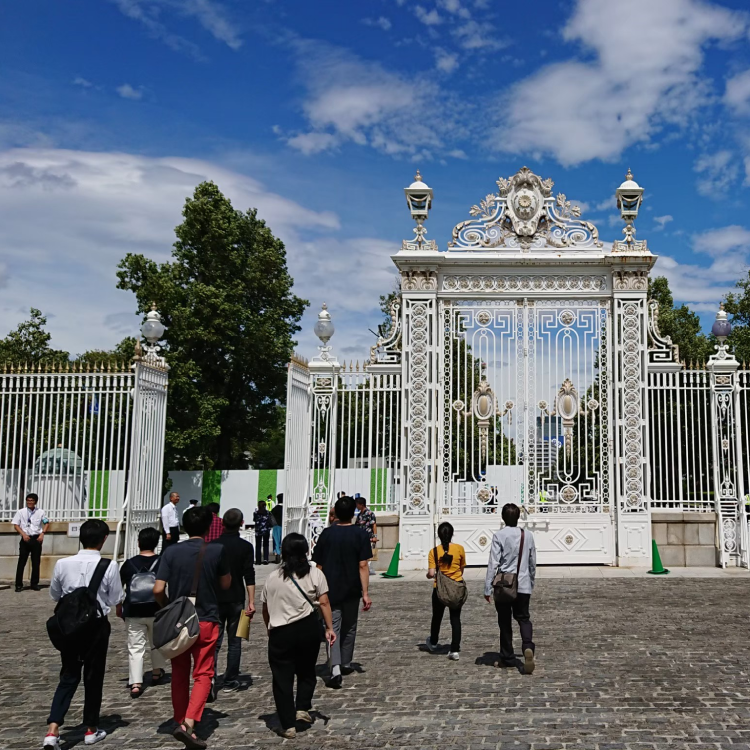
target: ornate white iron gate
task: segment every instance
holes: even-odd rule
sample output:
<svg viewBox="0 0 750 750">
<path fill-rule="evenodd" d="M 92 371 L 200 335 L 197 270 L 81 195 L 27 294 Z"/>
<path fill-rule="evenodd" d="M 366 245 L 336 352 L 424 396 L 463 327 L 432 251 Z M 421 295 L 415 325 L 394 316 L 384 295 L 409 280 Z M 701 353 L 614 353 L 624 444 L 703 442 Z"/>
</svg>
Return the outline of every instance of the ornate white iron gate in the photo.
<svg viewBox="0 0 750 750">
<path fill-rule="evenodd" d="M 524 298 L 497 300 L 444 300 L 439 304 L 443 334 L 440 377 L 442 393 L 441 438 L 442 475 L 438 495 L 438 513 L 459 525 L 470 563 L 485 558 L 491 530 L 504 503 L 515 502 L 546 526 L 548 519 L 566 514 L 565 528 L 557 529 L 551 541 L 567 554 L 579 548 L 585 555 L 586 537 L 575 529 L 575 515 L 596 513 L 606 515 L 605 526 L 611 527 L 610 502 L 609 323 L 609 300 L 541 299 Z M 602 555 L 597 546 L 597 562 L 612 562 L 613 546 L 610 542 Z"/>
</svg>

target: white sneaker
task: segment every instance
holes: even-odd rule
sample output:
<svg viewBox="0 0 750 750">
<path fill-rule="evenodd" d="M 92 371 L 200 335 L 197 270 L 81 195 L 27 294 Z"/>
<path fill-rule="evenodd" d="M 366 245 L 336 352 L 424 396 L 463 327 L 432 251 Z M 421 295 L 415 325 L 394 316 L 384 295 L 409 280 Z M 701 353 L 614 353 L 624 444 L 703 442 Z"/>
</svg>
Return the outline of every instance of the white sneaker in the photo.
<svg viewBox="0 0 750 750">
<path fill-rule="evenodd" d="M 430 653 L 434 653 L 437 649 L 437 645 L 433 645 L 431 642 L 429 635 L 426 640 L 425 645 L 427 649 Z"/>
<path fill-rule="evenodd" d="M 98 729 L 94 732 L 90 733 L 87 732 L 84 738 L 84 744 L 88 745 L 92 745 L 104 740 L 107 735 L 106 731 Z"/>
<path fill-rule="evenodd" d="M 44 737 L 43 746 L 45 748 L 52 748 L 55 750 L 60 750 L 60 745 L 59 736 L 52 735 L 48 735 Z"/>
<path fill-rule="evenodd" d="M 296 712 L 296 720 L 299 721 L 311 724 L 313 723 L 313 719 L 308 711 L 298 710 Z"/>
<path fill-rule="evenodd" d="M 449 652 L 448 657 L 449 660 L 458 661 L 460 657 L 460 656 L 459 652 Z"/>
</svg>

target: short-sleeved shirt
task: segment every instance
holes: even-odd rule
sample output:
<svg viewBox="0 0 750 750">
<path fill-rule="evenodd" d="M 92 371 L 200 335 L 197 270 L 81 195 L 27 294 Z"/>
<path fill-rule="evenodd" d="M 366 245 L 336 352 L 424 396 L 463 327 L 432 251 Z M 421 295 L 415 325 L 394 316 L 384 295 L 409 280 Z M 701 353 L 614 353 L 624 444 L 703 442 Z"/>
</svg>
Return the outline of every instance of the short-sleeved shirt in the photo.
<svg viewBox="0 0 750 750">
<path fill-rule="evenodd" d="M 12 520 L 12 524 L 19 527 L 24 533 L 30 536 L 37 536 L 42 533 L 44 525 L 48 522 L 45 512 L 41 508 L 37 507 L 30 511 L 28 507 L 24 507 L 17 511 Z"/>
<path fill-rule="evenodd" d="M 153 617 L 158 609 L 158 605 L 155 600 L 153 603 L 134 604 L 130 602 L 128 587 L 132 579 L 137 573 L 152 570 L 155 574 L 158 569 L 159 559 L 159 555 L 147 556 L 139 554 L 127 560 L 120 569 L 120 577 L 125 594 L 125 599 L 123 603 L 123 617 Z"/>
<path fill-rule="evenodd" d="M 269 615 L 269 629 L 280 627 L 299 621 L 313 614 L 313 608 L 308 600 L 315 603 L 320 597 L 328 592 L 328 586 L 325 575 L 316 568 L 311 568 L 309 573 L 301 578 L 293 577 L 308 599 L 299 591 L 292 581 L 283 577 L 283 569 L 279 568 L 269 575 L 260 596 L 260 602 L 266 605 Z"/>
<path fill-rule="evenodd" d="M 374 535 L 374 527 L 376 523 L 376 517 L 373 511 L 366 508 L 357 515 L 356 524 L 365 528 L 369 538 L 371 542 Z"/>
<path fill-rule="evenodd" d="M 281 527 L 283 520 L 283 506 L 277 503 L 271 510 L 270 512 L 273 517 L 275 521 L 277 526 Z"/>
<path fill-rule="evenodd" d="M 441 561 L 445 553 L 444 547 L 441 544 L 437 546 L 437 551 L 440 571 L 452 580 L 459 581 L 463 580 L 462 570 L 466 565 L 466 556 L 464 547 L 450 542 L 448 552 L 452 557 L 451 565 L 446 565 Z M 434 569 L 437 567 L 435 563 L 435 548 L 430 550 L 428 557 L 428 569 Z"/>
<path fill-rule="evenodd" d="M 337 524 L 323 530 L 315 546 L 312 557 L 313 562 L 321 566 L 328 583 L 330 604 L 334 606 L 351 599 L 358 599 L 362 594 L 359 563 L 372 558 L 372 548 L 366 532 L 362 527 L 355 525 L 345 525 Z"/>
<path fill-rule="evenodd" d="M 168 595 L 170 602 L 182 596 L 190 596 L 198 554 L 205 543 L 203 539 L 193 539 L 168 547 L 162 555 L 157 572 L 157 579 L 166 582 Z M 222 545 L 210 544 L 206 546 L 196 597 L 196 611 L 201 622 L 218 623 L 218 600 L 219 578 L 230 572 L 224 556 L 224 551 Z"/>
</svg>

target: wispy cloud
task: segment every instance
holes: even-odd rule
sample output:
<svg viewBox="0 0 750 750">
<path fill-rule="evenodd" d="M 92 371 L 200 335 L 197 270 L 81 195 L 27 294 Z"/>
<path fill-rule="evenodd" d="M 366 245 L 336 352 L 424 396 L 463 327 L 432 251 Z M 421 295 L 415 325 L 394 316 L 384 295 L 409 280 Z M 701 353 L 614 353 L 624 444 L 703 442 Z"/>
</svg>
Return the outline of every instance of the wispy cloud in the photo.
<svg viewBox="0 0 750 750">
<path fill-rule="evenodd" d="M 728 106 L 743 114 L 748 114 L 750 111 L 750 69 L 736 75 L 727 80 L 724 100 Z"/>
<path fill-rule="evenodd" d="M 123 98 L 133 100 L 140 100 L 143 96 L 143 92 L 141 88 L 134 88 L 130 83 L 125 83 L 116 88 L 118 95 Z"/>
<path fill-rule="evenodd" d="M 700 176 L 696 185 L 696 189 L 700 194 L 710 198 L 719 199 L 724 197 L 731 186 L 736 180 L 739 173 L 739 166 L 731 151 L 723 150 L 712 154 L 704 154 L 697 159 L 694 165 L 694 169 Z"/>
<path fill-rule="evenodd" d="M 167 10 L 182 16 L 193 18 L 217 40 L 236 50 L 242 46 L 242 40 L 236 24 L 230 19 L 224 6 L 214 0 L 109 0 L 115 3 L 122 13 L 128 17 L 141 23 L 152 36 L 161 40 L 173 49 L 190 53 L 196 56 L 200 55 L 198 45 L 171 31 L 162 19 Z"/>
<path fill-rule="evenodd" d="M 392 22 L 387 17 L 383 16 L 379 16 L 378 18 L 367 18 L 363 19 L 362 23 L 369 26 L 381 28 L 384 32 L 390 30 L 392 26 Z"/>
<path fill-rule="evenodd" d="M 452 73 L 459 65 L 458 55 L 450 53 L 438 48 L 435 50 L 436 66 L 437 69 L 445 73 Z"/>
<path fill-rule="evenodd" d="M 435 26 L 443 23 L 443 19 L 442 17 L 435 8 L 429 11 L 419 4 L 414 7 L 414 12 L 418 20 L 426 26 Z"/>
<path fill-rule="evenodd" d="M 78 76 L 73 80 L 73 84 L 79 86 L 83 88 L 89 88 L 93 86 L 93 83 L 86 79 L 80 76 Z"/>
<path fill-rule="evenodd" d="M 674 220 L 672 215 L 664 215 L 662 216 L 655 216 L 654 221 L 657 225 L 653 231 L 663 231 L 666 225 Z"/>
</svg>

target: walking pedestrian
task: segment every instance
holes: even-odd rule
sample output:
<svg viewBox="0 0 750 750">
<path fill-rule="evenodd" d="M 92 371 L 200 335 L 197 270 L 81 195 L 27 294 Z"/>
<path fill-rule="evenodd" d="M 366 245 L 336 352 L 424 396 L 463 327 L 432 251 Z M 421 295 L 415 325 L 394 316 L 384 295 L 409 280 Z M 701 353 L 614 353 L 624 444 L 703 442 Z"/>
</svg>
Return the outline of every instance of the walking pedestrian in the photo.
<svg viewBox="0 0 750 750">
<path fill-rule="evenodd" d="M 433 548 L 428 554 L 428 569 L 427 578 L 436 580 L 432 595 L 432 612 L 431 631 L 426 643 L 426 647 L 431 653 L 437 649 L 440 629 L 445 610 L 447 605 L 439 599 L 437 591 L 437 576 L 438 570 L 449 578 L 458 582 L 463 581 L 463 572 L 466 566 L 466 556 L 464 546 L 451 543 L 454 532 L 453 526 L 447 522 L 442 522 L 438 528 L 438 537 L 440 541 L 440 547 Z M 454 608 L 449 608 L 451 631 L 451 643 L 448 658 L 452 660 L 459 660 L 461 637 L 461 606 Z"/>
<path fill-rule="evenodd" d="M 23 577 L 28 558 L 31 557 L 31 566 L 30 589 L 39 591 L 40 562 L 44 537 L 49 528 L 49 521 L 46 517 L 44 511 L 38 507 L 38 495 L 30 492 L 25 499 L 26 507 L 18 510 L 13 518 L 12 523 L 16 531 L 20 535 L 18 560 L 16 572 L 15 591 L 20 593 L 23 589 Z"/>
<path fill-rule="evenodd" d="M 335 688 L 342 687 L 342 675 L 351 673 L 358 621 L 360 597 L 363 602 L 363 611 L 369 611 L 372 603 L 368 593 L 369 583 L 368 562 L 372 555 L 369 538 L 363 528 L 353 523 L 355 503 L 351 497 L 344 497 L 336 501 L 334 508 L 338 522 L 322 531 L 314 550 L 312 558 L 328 581 L 328 596 L 332 612 L 332 619 L 336 640 L 331 649 L 331 672 L 329 686 Z"/>
<path fill-rule="evenodd" d="M 272 529 L 273 551 L 276 558 L 276 562 L 280 562 L 280 552 L 282 536 L 283 516 L 283 492 L 277 495 L 275 504 L 271 511 L 275 524 Z"/>
<path fill-rule="evenodd" d="M 224 526 L 220 517 L 219 518 L 220 506 L 218 502 L 211 502 L 206 506 L 212 515 L 211 524 L 205 536 L 205 541 L 210 542 L 214 541 L 222 535 L 224 531 Z"/>
<path fill-rule="evenodd" d="M 375 550 L 378 539 L 377 534 L 377 525 L 375 513 L 367 508 L 367 499 L 358 495 L 355 499 L 357 508 L 356 523 L 366 529 L 369 538 L 373 552 L 371 556 L 375 560 Z M 370 574 L 374 574 L 371 562 L 368 567 Z"/>
<path fill-rule="evenodd" d="M 251 619 L 255 612 L 255 577 L 253 545 L 239 536 L 244 521 L 242 512 L 237 508 L 227 510 L 223 517 L 224 533 L 212 543 L 223 547 L 225 560 L 231 575 L 231 585 L 229 589 L 218 591 L 219 630 L 215 653 L 215 675 L 218 675 L 218 660 L 225 632 L 228 640 L 226 666 L 223 678 L 223 692 L 232 692 L 242 687 L 239 679 L 241 660 L 241 638 L 236 635 L 242 611 Z M 211 696 L 215 698 L 219 678 L 215 676 Z"/>
<path fill-rule="evenodd" d="M 83 669 L 84 693 L 83 722 L 86 726 L 84 745 L 92 745 L 104 739 L 107 733 L 98 727 L 111 626 L 108 619 L 111 607 L 116 607 L 119 617 L 123 595 L 117 563 L 101 557 L 101 550 L 109 534 L 109 528 L 103 520 L 91 519 L 80 525 L 79 539 L 82 549 L 76 555 L 59 560 L 55 566 L 50 586 L 50 597 L 58 603 L 77 589 L 93 584 L 100 609 L 97 616 L 86 627 L 86 637 L 63 637 L 58 644 L 62 663 L 59 682 L 53 698 L 48 721 L 48 729 L 42 746 L 60 750 L 59 732 L 81 679 Z"/>
<path fill-rule="evenodd" d="M 195 608 L 199 621 L 199 637 L 190 648 L 172 660 L 172 672 L 171 691 L 174 721 L 178 724 L 172 735 L 189 748 L 201 749 L 207 746 L 205 741 L 197 737 L 194 730 L 195 724 L 201 720 L 214 674 L 215 648 L 219 630 L 218 591 L 228 589 L 232 583 L 222 545 L 206 543 L 203 537 L 209 529 L 212 515 L 208 508 L 199 507 L 186 512 L 182 522 L 190 538 L 181 544 L 171 546 L 162 555 L 157 572 L 154 593 L 157 602 L 162 606 L 183 596 L 189 598 L 197 569 L 199 574 L 195 603 Z M 193 687 L 190 691 L 191 660 L 192 664 Z"/>
<path fill-rule="evenodd" d="M 315 669 L 321 642 L 321 626 L 319 611 L 325 626 L 325 639 L 331 647 L 337 639 L 333 629 L 326 577 L 316 568 L 311 568 L 307 557 L 309 546 L 306 539 L 299 533 L 290 533 L 282 541 L 280 567 L 270 574 L 261 593 L 262 613 L 269 635 L 268 655 L 273 681 L 273 693 L 280 724 L 278 732 L 283 738 L 290 739 L 296 737 L 296 721 L 312 724 L 311 710 L 316 681 Z M 294 691 L 295 675 L 297 679 L 297 694 L 295 700 Z"/>
<path fill-rule="evenodd" d="M 258 508 L 253 514 L 253 519 L 256 542 L 255 548 L 256 560 L 256 565 L 264 564 L 269 564 L 269 542 L 271 526 L 271 515 L 267 509 L 266 502 L 262 500 L 258 502 Z"/>
<path fill-rule="evenodd" d="M 147 651 L 149 653 L 152 667 L 151 685 L 158 684 L 165 675 L 166 661 L 159 651 L 153 647 L 153 629 L 154 617 L 158 608 L 153 592 L 160 556 L 155 553 L 159 540 L 159 533 L 156 528 L 148 527 L 140 531 L 138 537 L 139 554 L 132 557 L 125 562 L 120 570 L 120 577 L 125 594 L 122 612 L 126 627 L 128 653 L 130 698 L 138 698 L 143 692 L 144 663 Z"/>
<path fill-rule="evenodd" d="M 179 493 L 173 491 L 169 497 L 169 501 L 161 508 L 162 534 L 162 553 L 170 546 L 179 543 L 180 524 L 176 506 L 180 499 Z M 187 510 L 183 517 L 187 514 Z"/>
<path fill-rule="evenodd" d="M 495 601 L 500 631 L 500 663 L 504 666 L 513 666 L 517 663 L 513 647 L 512 618 L 518 622 L 521 634 L 525 673 L 532 674 L 535 668 L 535 645 L 533 641 L 533 630 L 529 610 L 531 594 L 534 586 L 536 569 L 536 552 L 533 534 L 530 530 L 519 529 L 517 525 L 520 515 L 520 509 L 515 503 L 505 504 L 502 510 L 502 519 L 506 526 L 493 534 L 490 556 L 485 583 L 485 600 L 490 603 L 493 592 L 493 580 L 498 573 L 517 574 L 518 591 L 516 599 L 511 602 Z"/>
</svg>

